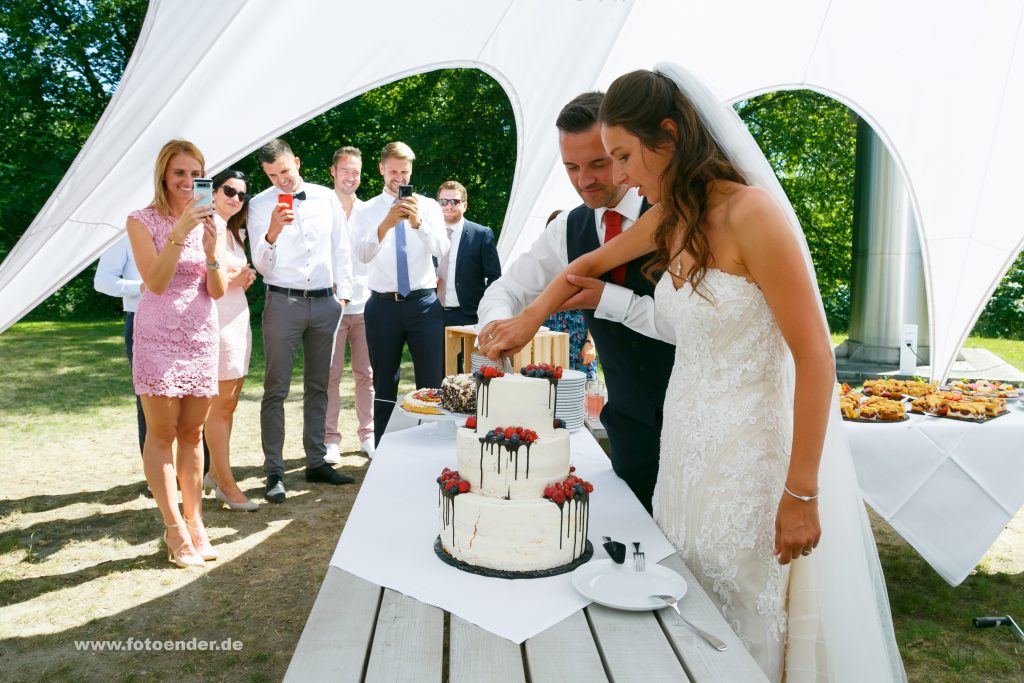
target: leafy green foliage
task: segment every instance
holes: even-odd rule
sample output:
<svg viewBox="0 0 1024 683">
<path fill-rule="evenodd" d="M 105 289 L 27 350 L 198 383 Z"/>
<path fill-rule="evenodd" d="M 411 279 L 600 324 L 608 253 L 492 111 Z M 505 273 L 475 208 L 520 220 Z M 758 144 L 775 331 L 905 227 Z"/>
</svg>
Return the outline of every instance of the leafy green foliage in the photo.
<svg viewBox="0 0 1024 683">
<path fill-rule="evenodd" d="M 0 180 L 0 259 L 4 258 L 58 184 L 107 105 L 140 31 L 147 5 L 144 0 L 25 0 L 0 6 Z M 412 181 L 418 192 L 432 196 L 441 182 L 455 178 L 469 189 L 469 217 L 499 232 L 504 219 L 516 164 L 516 129 L 512 108 L 500 85 L 488 75 L 473 69 L 440 69 L 393 82 L 340 105 L 291 130 L 285 136 L 302 161 L 302 174 L 308 181 L 332 186 L 329 168 L 334 149 L 351 144 L 363 150 L 364 172 L 360 195 L 367 198 L 382 191 L 377 166 L 378 151 L 390 140 L 405 140 L 417 154 Z M 793 204 L 808 239 L 830 325 L 836 332 L 848 329 L 855 155 L 857 117 L 841 103 L 810 90 L 774 92 L 739 102 L 735 108 L 761 146 Z M 31 317 L 37 319 L 91 319 L 117 316 L 121 302 L 92 291 L 93 268 L 89 268 L 40 305 Z M 980 318 L 975 334 L 1024 337 L 1024 262 L 1019 258 Z M 252 154 L 232 164 L 249 174 L 257 191 L 269 184 Z M 250 291 L 255 313 L 262 307 L 258 286 Z"/>
<path fill-rule="evenodd" d="M 971 334 L 984 337 L 995 337 L 1011 339 L 1024 339 L 1024 252 L 1021 252 L 1008 272 L 994 292 L 986 307 L 979 318 Z"/>
<path fill-rule="evenodd" d="M 146 8 L 145 0 L 24 0 L 3 3 L 0 17 L 0 152 L 0 261 L 4 258 L 34 218 L 67 170 L 102 113 L 119 80 L 140 31 Z M 120 302 L 92 292 L 92 269 L 87 270 L 40 306 L 36 316 L 63 318 L 71 315 L 83 317 L 115 315 L 120 309 Z"/>
<path fill-rule="evenodd" d="M 734 107 L 762 149 L 791 201 L 807 238 L 830 326 L 834 330 L 847 330 L 849 323 L 849 284 L 852 256 L 853 203 L 857 116 L 842 104 L 824 95 L 809 90 L 794 90 L 770 93 L 737 103 Z"/>
</svg>

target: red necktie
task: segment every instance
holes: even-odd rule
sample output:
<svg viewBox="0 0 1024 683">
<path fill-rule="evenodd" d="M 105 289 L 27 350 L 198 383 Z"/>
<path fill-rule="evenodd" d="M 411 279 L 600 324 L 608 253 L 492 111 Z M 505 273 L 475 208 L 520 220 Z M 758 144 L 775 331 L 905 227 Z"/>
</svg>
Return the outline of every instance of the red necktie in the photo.
<svg viewBox="0 0 1024 683">
<path fill-rule="evenodd" d="M 622 227 L 621 223 L 622 217 L 619 213 L 611 209 L 607 209 L 604 214 L 605 230 L 605 244 L 622 233 Z M 615 268 L 611 272 L 611 282 L 620 286 L 625 283 L 627 266 L 624 264 Z"/>
</svg>

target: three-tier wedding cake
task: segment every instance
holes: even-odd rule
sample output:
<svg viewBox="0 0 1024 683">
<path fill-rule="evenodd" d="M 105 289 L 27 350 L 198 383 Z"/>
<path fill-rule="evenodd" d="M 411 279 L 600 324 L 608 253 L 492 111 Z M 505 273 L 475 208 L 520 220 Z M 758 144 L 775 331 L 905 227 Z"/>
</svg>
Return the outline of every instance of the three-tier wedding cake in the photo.
<svg viewBox="0 0 1024 683">
<path fill-rule="evenodd" d="M 440 532 L 436 546 L 439 556 L 457 566 L 490 570 L 499 575 L 548 575 L 567 570 L 588 559 L 591 552 L 587 542 L 591 485 L 576 476 L 570 465 L 569 433 L 555 417 L 557 384 L 562 368 L 530 365 L 515 376 L 487 367 L 477 372 L 476 416 L 468 419 L 466 425 L 456 431 L 457 471 L 446 468 L 438 479 Z"/>
</svg>

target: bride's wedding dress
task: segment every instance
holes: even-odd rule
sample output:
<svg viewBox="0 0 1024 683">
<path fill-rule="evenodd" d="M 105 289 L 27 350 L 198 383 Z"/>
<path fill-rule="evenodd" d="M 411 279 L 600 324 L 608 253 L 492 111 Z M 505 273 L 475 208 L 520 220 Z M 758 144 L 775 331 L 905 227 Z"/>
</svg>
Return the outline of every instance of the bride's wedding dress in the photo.
<svg viewBox="0 0 1024 683">
<path fill-rule="evenodd" d="M 773 557 L 775 515 L 787 472 L 792 429 L 794 370 L 792 358 L 759 287 L 744 279 L 711 268 L 704 279 L 710 293 L 707 301 L 685 284 L 677 291 L 667 276 L 658 285 L 655 298 L 658 317 L 673 328 L 677 355 L 666 398 L 659 478 L 654 496 L 654 516 L 693 572 L 773 682 L 885 683 L 907 681 L 895 639 L 885 583 L 838 410 L 830 410 L 819 473 L 821 541 L 812 554 L 781 568 Z M 738 116 L 696 76 L 677 64 L 661 63 L 655 69 L 673 81 L 694 104 L 705 126 L 749 184 L 771 192 L 801 245 L 810 275 L 814 267 L 796 215 L 765 157 Z M 822 334 L 827 334 L 819 296 Z"/>
<path fill-rule="evenodd" d="M 709 268 L 698 294 L 686 282 L 677 290 L 667 273 L 658 284 L 655 297 L 657 315 L 674 329 L 676 357 L 665 400 L 660 467 L 653 503 L 655 520 L 771 681 L 905 681 L 894 639 L 874 544 L 849 460 L 831 427 L 822 458 L 821 489 L 822 541 L 814 553 L 781 567 L 773 556 L 775 515 L 787 474 L 792 436 L 793 410 L 788 349 L 760 287 L 744 278 Z"/>
</svg>

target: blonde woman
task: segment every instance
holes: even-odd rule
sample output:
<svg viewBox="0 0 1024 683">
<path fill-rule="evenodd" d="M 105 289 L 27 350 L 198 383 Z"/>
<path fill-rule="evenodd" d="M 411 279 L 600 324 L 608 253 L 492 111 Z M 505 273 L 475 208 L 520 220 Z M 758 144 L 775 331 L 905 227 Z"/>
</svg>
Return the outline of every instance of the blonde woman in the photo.
<svg viewBox="0 0 1024 683">
<path fill-rule="evenodd" d="M 150 206 L 129 215 L 126 225 L 134 257 L 145 286 L 135 317 L 133 379 L 135 390 L 141 399 L 148 429 L 143 454 L 144 472 L 165 525 L 164 540 L 168 549 L 168 560 L 180 567 L 198 567 L 219 556 L 210 542 L 201 517 L 202 427 L 217 389 L 218 325 L 214 299 L 221 297 L 227 289 L 227 277 L 221 265 L 225 251 L 224 235 L 214 224 L 212 207 L 193 198 L 193 181 L 205 175 L 205 158 L 195 145 L 185 140 L 172 140 L 163 146 L 155 163 L 154 199 Z M 181 488 L 182 508 L 178 508 L 176 479 Z M 176 463 L 172 449 L 177 442 Z"/>
</svg>

